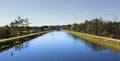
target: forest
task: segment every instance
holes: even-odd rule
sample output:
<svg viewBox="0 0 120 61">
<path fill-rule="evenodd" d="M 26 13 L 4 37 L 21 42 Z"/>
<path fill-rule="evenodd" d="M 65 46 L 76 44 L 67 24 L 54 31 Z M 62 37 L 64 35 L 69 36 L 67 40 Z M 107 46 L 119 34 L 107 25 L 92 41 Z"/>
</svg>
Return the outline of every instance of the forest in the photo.
<svg viewBox="0 0 120 61">
<path fill-rule="evenodd" d="M 20 36 L 32 33 L 45 31 L 50 30 L 52 30 L 52 26 L 40 26 L 42 27 L 36 26 L 28 26 L 31 24 L 28 19 L 29 18 L 22 19 L 24 18 L 19 17 L 7 25 L 5 26 L 1 26 L 0 29 L 0 39 L 8 38 L 13 37 Z"/>
<path fill-rule="evenodd" d="M 77 23 L 65 25 L 63 26 L 64 25 L 58 26 L 40 26 L 42 27 L 36 26 L 28 26 L 31 24 L 27 18 L 24 19 L 20 17 L 19 17 L 7 25 L 5 26 L 1 26 L 0 29 L 0 39 L 6 38 L 19 36 L 28 34 L 32 33 L 45 31 L 50 30 L 54 30 L 55 28 L 57 29 L 61 28 L 65 30 L 69 30 L 79 32 L 91 34 L 101 36 L 112 38 L 120 39 L 120 21 L 107 21 L 101 18 L 97 18 L 90 20 L 85 20 L 85 22 L 83 23 Z"/>
<path fill-rule="evenodd" d="M 62 28 L 65 30 L 69 30 L 79 32 L 90 34 L 101 36 L 112 38 L 120 39 L 120 22 L 118 21 L 108 21 L 104 20 L 101 18 L 94 18 L 96 19 L 88 20 L 87 20 L 83 23 L 78 23 L 80 24 L 77 23 L 66 25 Z M 118 20 L 117 18 L 116 20 Z"/>
</svg>

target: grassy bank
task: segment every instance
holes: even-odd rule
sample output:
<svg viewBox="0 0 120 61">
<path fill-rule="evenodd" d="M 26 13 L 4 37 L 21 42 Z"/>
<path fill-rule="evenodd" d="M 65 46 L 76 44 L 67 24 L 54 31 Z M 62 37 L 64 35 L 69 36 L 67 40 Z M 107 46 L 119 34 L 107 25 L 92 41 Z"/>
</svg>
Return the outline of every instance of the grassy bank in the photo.
<svg viewBox="0 0 120 61">
<path fill-rule="evenodd" d="M 43 32 L 33 33 L 31 34 L 20 36 L 9 38 L 5 39 L 1 39 L 0 42 L 0 43 L 8 41 L 10 41 L 21 38 L 32 36 L 40 34 L 43 34 L 48 32 L 50 31 L 45 31 Z"/>
<path fill-rule="evenodd" d="M 1 39 L 0 42 L 0 52 L 1 52 L 12 47 L 16 45 L 22 44 L 23 42 L 27 41 L 36 37 L 44 34 L 49 32 L 51 31 L 43 31 L 45 32 L 40 32 L 26 35 L 15 37 L 5 39 Z"/>
<path fill-rule="evenodd" d="M 107 48 L 111 49 L 115 51 L 120 52 L 120 40 L 107 38 L 105 37 L 96 36 L 83 33 L 75 32 L 74 31 L 62 30 L 76 36 L 84 39 L 88 41 L 93 43 L 98 44 Z"/>
</svg>

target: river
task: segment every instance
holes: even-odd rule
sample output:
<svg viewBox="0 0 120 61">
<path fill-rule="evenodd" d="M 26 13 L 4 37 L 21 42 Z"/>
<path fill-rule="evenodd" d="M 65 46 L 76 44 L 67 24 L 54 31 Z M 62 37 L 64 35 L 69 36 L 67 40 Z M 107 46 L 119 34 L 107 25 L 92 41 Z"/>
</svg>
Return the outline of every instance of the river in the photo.
<svg viewBox="0 0 120 61">
<path fill-rule="evenodd" d="M 96 44 L 94 44 L 85 40 L 74 36 L 66 32 L 60 31 L 52 31 L 54 32 L 50 32 L 41 36 L 35 38 L 25 42 L 21 44 L 10 48 L 0 53 L 0 61 L 120 61 L 120 53 L 114 51 L 104 47 L 100 46 Z"/>
</svg>

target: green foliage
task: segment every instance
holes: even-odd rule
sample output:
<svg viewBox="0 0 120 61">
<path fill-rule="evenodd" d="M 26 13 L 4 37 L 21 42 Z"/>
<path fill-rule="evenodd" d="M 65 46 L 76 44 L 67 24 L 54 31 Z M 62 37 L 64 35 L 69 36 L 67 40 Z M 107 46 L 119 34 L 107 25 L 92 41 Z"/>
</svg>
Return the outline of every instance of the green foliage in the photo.
<svg viewBox="0 0 120 61">
<path fill-rule="evenodd" d="M 12 22 L 10 23 L 11 31 L 11 36 L 15 36 L 24 35 L 24 33 L 23 32 L 28 30 L 29 25 L 28 27 L 28 25 L 31 23 L 29 23 L 27 18 L 25 19 L 20 18 L 22 17 L 18 17 L 18 19 L 16 19 Z"/>
<path fill-rule="evenodd" d="M 78 29 L 79 25 L 75 23 L 71 26 L 71 30 L 78 31 Z"/>
<path fill-rule="evenodd" d="M 43 32 L 44 31 L 53 30 L 53 26 L 49 26 L 35 27 L 30 27 L 29 25 L 30 23 L 28 19 L 27 18 L 23 19 L 20 17 L 19 17 L 13 21 L 9 24 L 10 26 L 7 25 L 3 27 L 0 27 L 0 39 L 12 37 L 20 36 L 32 33 Z"/>
<path fill-rule="evenodd" d="M 67 24 L 66 27 L 63 29 L 67 30 L 70 30 L 80 32 L 91 34 L 102 36 L 113 38 L 117 38 L 120 39 L 120 22 L 114 22 L 108 21 L 110 22 L 106 22 L 101 18 L 95 18 L 97 19 L 93 19 L 90 21 L 86 20 L 85 23 L 76 24 L 76 23 L 73 24 L 68 26 Z"/>
<path fill-rule="evenodd" d="M 108 38 L 113 38 L 113 34 L 112 34 L 108 36 L 110 37 Z"/>
<path fill-rule="evenodd" d="M 10 34 L 9 28 L 5 27 L 0 27 L 0 40 L 1 38 L 5 38 L 9 37 L 9 32 Z"/>
</svg>

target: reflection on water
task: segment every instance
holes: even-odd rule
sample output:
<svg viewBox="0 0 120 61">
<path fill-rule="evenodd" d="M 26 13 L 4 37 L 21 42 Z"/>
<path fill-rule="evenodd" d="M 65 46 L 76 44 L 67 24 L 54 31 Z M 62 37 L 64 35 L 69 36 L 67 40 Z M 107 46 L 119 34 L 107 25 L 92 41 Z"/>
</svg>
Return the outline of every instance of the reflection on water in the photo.
<svg viewBox="0 0 120 61">
<path fill-rule="evenodd" d="M 5 61 L 120 61 L 120 53 L 113 51 L 109 49 L 93 43 L 87 41 L 81 38 L 79 38 L 68 33 L 60 31 L 55 31 L 51 32 L 41 36 L 34 39 L 30 40 L 32 38 L 25 38 L 20 40 L 29 40 L 29 41 L 24 42 L 17 44 L 17 45 L 13 43 L 13 45 L 6 49 L 1 51 L 0 56 L 0 60 Z"/>
<path fill-rule="evenodd" d="M 27 42 L 20 45 L 15 46 L 15 50 L 18 51 L 20 51 L 25 48 L 28 48 L 29 42 L 28 40 Z"/>
<path fill-rule="evenodd" d="M 93 51 L 98 52 L 108 49 L 99 45 L 88 41 L 84 39 L 78 37 L 70 34 L 71 33 L 67 33 L 68 36 L 75 41 L 76 44 L 78 42 L 76 41 L 81 41 L 83 43 L 87 46 L 91 48 Z M 82 40 L 79 40 L 80 39 Z"/>
<path fill-rule="evenodd" d="M 19 51 L 23 49 L 24 48 L 28 48 L 29 43 L 29 39 L 30 40 L 34 38 L 40 36 L 38 35 L 34 35 L 36 36 L 31 36 L 18 39 L 13 40 L 11 41 L 0 43 L 0 52 L 2 52 L 9 49 L 9 48 L 13 47 L 14 48 L 15 46 L 15 51 L 19 50 L 17 51 Z M 11 54 L 13 55 L 13 51 Z M 24 42 L 25 42 L 25 43 L 24 44 Z"/>
<path fill-rule="evenodd" d="M 20 52 L 24 49 L 27 49 L 29 46 L 29 41 L 25 41 L 27 42 L 20 44 L 13 47 L 15 50 L 16 51 Z M 12 57 L 14 55 L 14 51 L 11 51 L 10 55 L 11 54 Z"/>
</svg>

